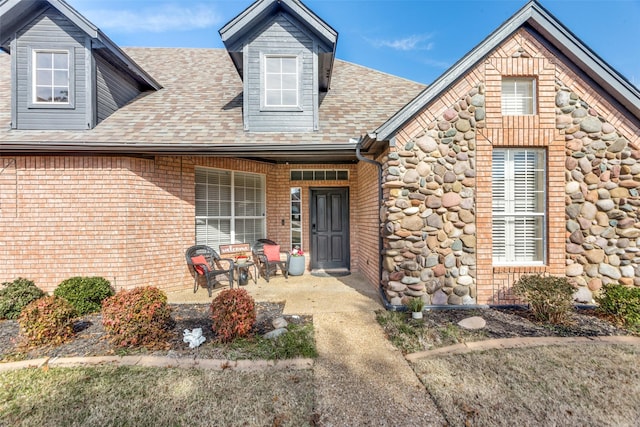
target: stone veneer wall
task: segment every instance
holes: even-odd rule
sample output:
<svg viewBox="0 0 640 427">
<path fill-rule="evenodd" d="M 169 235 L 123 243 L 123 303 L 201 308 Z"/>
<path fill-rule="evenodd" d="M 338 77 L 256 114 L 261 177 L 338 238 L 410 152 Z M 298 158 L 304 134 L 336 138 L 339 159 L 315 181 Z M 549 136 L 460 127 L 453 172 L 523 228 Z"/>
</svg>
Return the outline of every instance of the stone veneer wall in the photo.
<svg viewBox="0 0 640 427">
<path fill-rule="evenodd" d="M 561 82 L 557 82 L 556 105 L 557 109 L 556 126 L 566 137 L 566 208 L 567 226 L 566 257 L 566 275 L 577 285 L 576 300 L 583 302 L 592 302 L 592 292 L 598 291 L 603 284 L 612 283 L 640 286 L 640 222 L 638 217 L 640 177 L 640 150 L 634 146 L 609 123 Z"/>
<path fill-rule="evenodd" d="M 481 127 L 485 117 L 484 102 L 484 86 L 479 85 L 444 112 L 442 116 L 425 126 L 425 130 L 403 146 L 391 150 L 383 161 L 383 186 L 389 194 L 380 212 L 384 242 L 382 283 L 388 300 L 395 305 L 402 304 L 405 297 L 421 297 L 428 304 L 474 304 L 476 295 L 475 278 L 476 274 L 475 201 L 475 148 L 476 128 Z"/>
<path fill-rule="evenodd" d="M 475 155 L 476 129 L 485 128 L 484 87 L 481 83 L 435 120 L 425 125 L 424 130 L 404 145 L 391 150 L 383 160 L 383 185 L 388 195 L 380 214 L 384 241 L 382 284 L 388 299 L 393 305 L 401 305 L 405 297 L 421 297 L 428 304 L 474 304 L 476 300 L 476 272 Z M 640 222 L 637 211 L 640 204 L 640 150 L 562 82 L 556 80 L 556 129 L 564 136 L 566 143 L 565 177 L 566 185 L 566 275 L 576 286 L 575 301 L 591 303 L 595 292 L 608 283 L 640 286 Z"/>
</svg>

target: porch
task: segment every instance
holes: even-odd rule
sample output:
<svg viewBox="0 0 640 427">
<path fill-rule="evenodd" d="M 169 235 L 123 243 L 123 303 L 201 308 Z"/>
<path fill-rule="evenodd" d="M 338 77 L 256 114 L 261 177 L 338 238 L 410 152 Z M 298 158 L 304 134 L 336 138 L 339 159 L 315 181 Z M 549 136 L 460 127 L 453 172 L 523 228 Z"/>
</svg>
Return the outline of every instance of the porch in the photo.
<svg viewBox="0 0 640 427">
<path fill-rule="evenodd" d="M 366 279 L 361 273 L 355 273 L 341 277 L 317 277 L 307 273 L 301 276 L 290 276 L 286 280 L 281 274 L 271 278 L 269 282 L 260 277 L 255 284 L 251 279 L 247 285 L 239 287 L 247 290 L 256 301 L 285 301 L 284 314 L 298 315 L 309 315 L 321 313 L 334 313 L 359 311 L 363 312 L 372 311 L 382 308 L 378 292 Z M 229 289 L 227 282 L 223 281 L 220 285 L 213 290 L 213 298 L 209 297 L 206 288 L 200 288 L 194 294 L 192 285 L 178 291 L 167 292 L 169 303 L 210 303 L 222 290 Z"/>
</svg>

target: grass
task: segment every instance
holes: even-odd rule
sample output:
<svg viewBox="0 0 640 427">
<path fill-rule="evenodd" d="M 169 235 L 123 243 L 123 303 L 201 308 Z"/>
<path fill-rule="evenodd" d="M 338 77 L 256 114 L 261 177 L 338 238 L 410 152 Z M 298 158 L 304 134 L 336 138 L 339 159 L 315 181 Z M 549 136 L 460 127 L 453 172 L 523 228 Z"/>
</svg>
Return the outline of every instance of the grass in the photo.
<svg viewBox="0 0 640 427">
<path fill-rule="evenodd" d="M 247 339 L 237 339 L 230 343 L 227 348 L 227 356 L 230 360 L 247 359 L 263 359 L 274 360 L 296 358 L 296 357 L 315 358 L 318 354 L 315 344 L 313 324 L 300 325 L 290 324 L 287 332 L 275 339 L 268 339 L 258 336 Z"/>
<path fill-rule="evenodd" d="M 213 371 L 194 369 L 159 369 L 132 367 L 99 367 L 95 368 L 63 368 L 19 370 L 0 374 L 0 425 L 31 426 L 187 426 L 234 425 L 251 426 L 302 426 L 313 424 L 313 399 L 312 370 L 294 371 L 275 371 L 271 370 L 247 372 Z"/>
<path fill-rule="evenodd" d="M 400 350 L 406 354 L 421 351 L 428 349 L 446 346 L 460 343 L 466 340 L 477 340 L 485 335 L 482 330 L 474 331 L 465 330 L 454 324 L 447 324 L 446 326 L 437 328 L 425 327 L 424 320 L 415 320 L 408 318 L 407 313 L 378 310 L 376 313 L 376 319 L 383 328 L 391 342 Z M 470 311 L 470 316 L 475 314 Z"/>
<path fill-rule="evenodd" d="M 616 345 L 572 345 L 503 350 L 497 350 L 425 359 L 415 362 L 413 368 L 442 411 L 449 425 L 472 425 L 511 426 L 515 425 L 570 426 L 596 425 L 603 426 L 636 426 L 640 420 L 640 347 Z"/>
</svg>

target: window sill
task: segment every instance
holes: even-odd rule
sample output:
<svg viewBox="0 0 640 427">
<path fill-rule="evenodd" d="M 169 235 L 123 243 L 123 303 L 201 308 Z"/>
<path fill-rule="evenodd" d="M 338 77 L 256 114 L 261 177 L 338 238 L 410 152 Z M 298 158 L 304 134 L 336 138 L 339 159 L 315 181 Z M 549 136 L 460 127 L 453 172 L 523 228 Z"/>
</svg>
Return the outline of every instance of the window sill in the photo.
<svg viewBox="0 0 640 427">
<path fill-rule="evenodd" d="M 44 110 L 49 109 L 56 109 L 71 110 L 75 109 L 75 107 L 72 103 L 62 104 L 42 104 L 30 103 L 27 108 L 31 110 L 35 110 L 40 109 Z"/>
<path fill-rule="evenodd" d="M 298 106 L 286 106 L 280 107 L 272 106 L 274 107 L 268 106 L 262 106 L 260 109 L 261 112 L 300 112 L 304 111 L 302 107 Z"/>
<path fill-rule="evenodd" d="M 494 265 L 493 268 L 494 273 L 544 273 L 548 271 L 548 266 L 541 264 L 534 265 Z"/>
</svg>

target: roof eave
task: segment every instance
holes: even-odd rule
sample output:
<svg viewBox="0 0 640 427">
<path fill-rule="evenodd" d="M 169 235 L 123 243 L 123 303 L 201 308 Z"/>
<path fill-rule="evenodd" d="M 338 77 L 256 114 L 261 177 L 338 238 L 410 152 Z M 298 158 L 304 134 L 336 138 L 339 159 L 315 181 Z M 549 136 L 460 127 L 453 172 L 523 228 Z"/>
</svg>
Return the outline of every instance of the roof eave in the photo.
<svg viewBox="0 0 640 427">
<path fill-rule="evenodd" d="M 68 153 L 83 154 L 158 155 L 186 155 L 252 158 L 264 158 L 273 161 L 289 162 L 304 161 L 320 162 L 333 160 L 348 161 L 356 160 L 356 142 L 328 144 L 254 144 L 250 146 L 234 144 L 211 144 L 189 143 L 167 144 L 151 144 L 107 142 L 71 142 L 67 141 L 47 142 L 29 142 L 17 141 L 0 143 L 0 150 L 5 153 L 22 154 L 51 154 Z"/>
</svg>

